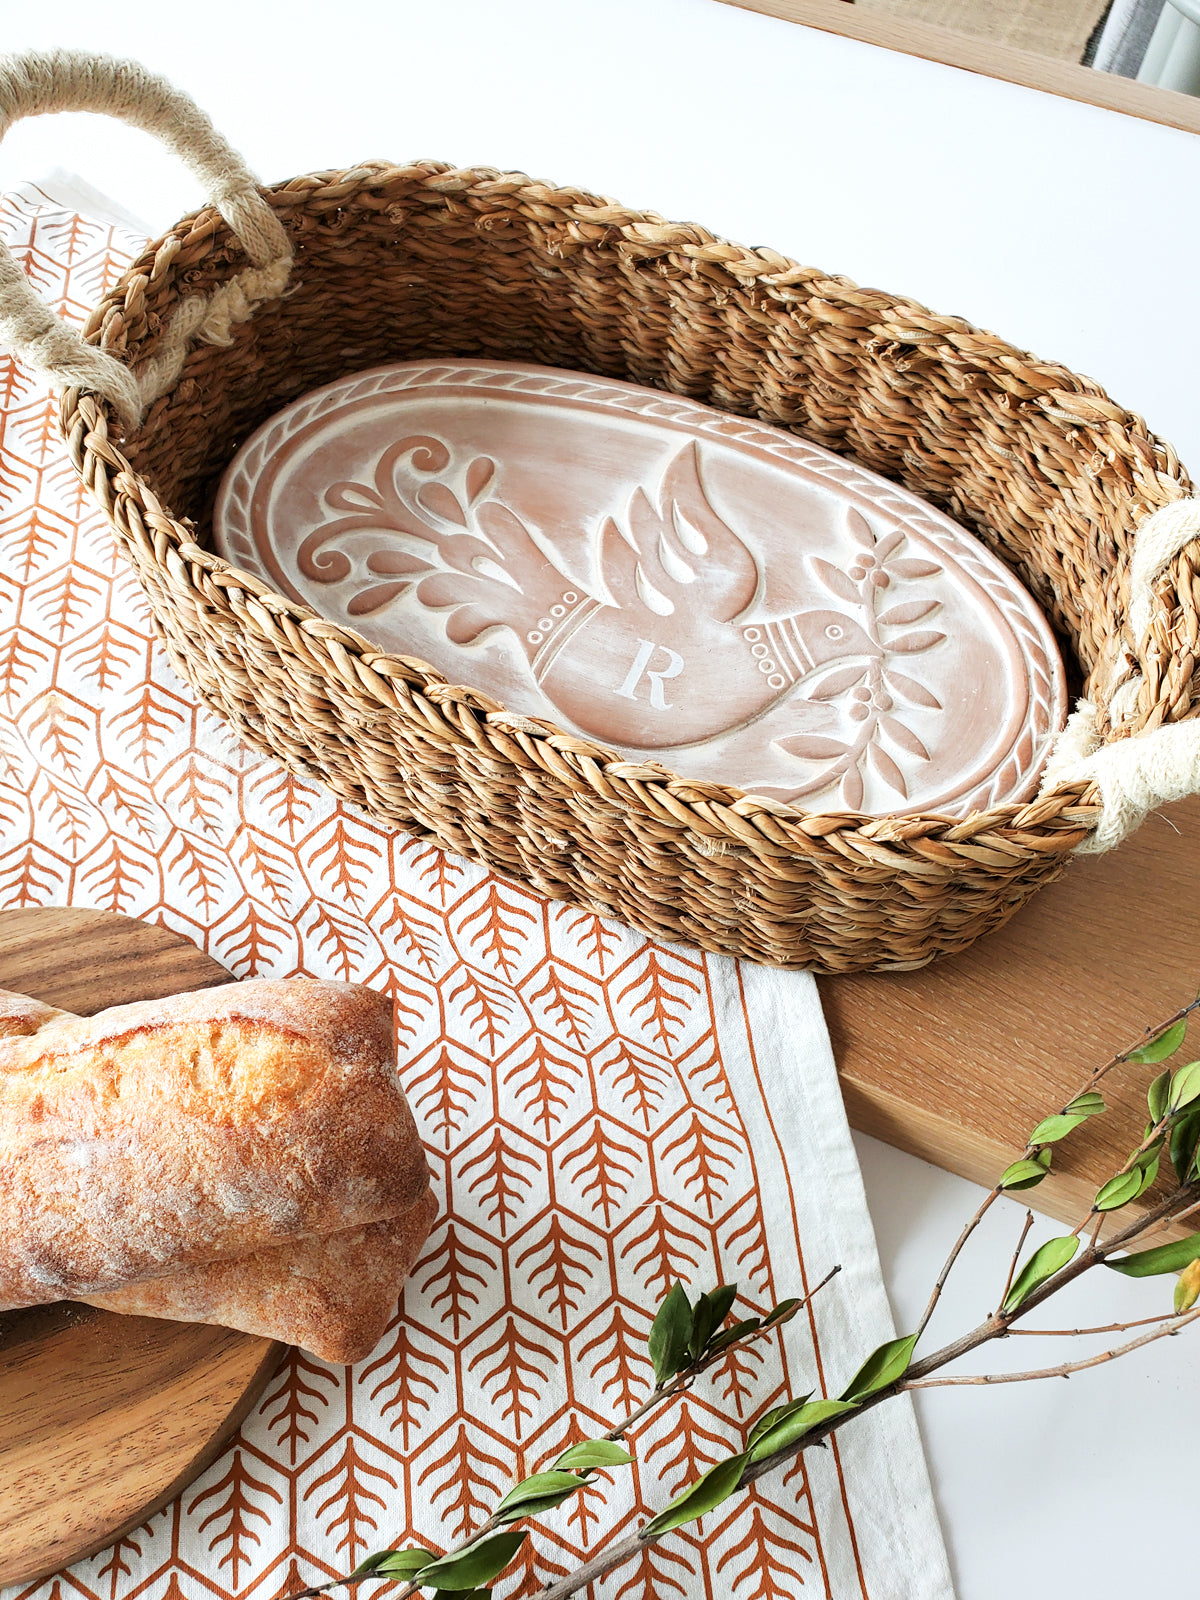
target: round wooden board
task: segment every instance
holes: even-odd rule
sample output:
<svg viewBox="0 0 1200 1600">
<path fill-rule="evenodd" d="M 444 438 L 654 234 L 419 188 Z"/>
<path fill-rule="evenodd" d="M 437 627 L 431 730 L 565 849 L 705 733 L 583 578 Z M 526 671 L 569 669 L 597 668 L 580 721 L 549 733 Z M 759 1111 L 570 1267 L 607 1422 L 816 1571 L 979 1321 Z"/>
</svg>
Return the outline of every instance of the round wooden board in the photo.
<svg viewBox="0 0 1200 1600">
<path fill-rule="evenodd" d="M 285 1345 L 218 1327 L 121 1316 L 80 1305 L 65 1303 L 0 1314 L 0 1585 L 36 1581 L 102 1548 L 152 1515 L 207 1467 L 246 1416 L 278 1365 Z M 150 999 L 229 982 L 229 972 L 180 935 L 112 913 L 56 908 L 0 912 L 0 985 L 83 1015 L 138 999 Z"/>
</svg>

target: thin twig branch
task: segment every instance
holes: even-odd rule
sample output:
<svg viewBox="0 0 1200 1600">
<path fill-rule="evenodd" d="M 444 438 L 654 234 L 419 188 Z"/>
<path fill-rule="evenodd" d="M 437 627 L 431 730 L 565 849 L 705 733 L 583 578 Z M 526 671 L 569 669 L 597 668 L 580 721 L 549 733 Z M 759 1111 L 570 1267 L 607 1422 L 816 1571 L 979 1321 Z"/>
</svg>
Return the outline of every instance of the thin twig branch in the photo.
<svg viewBox="0 0 1200 1600">
<path fill-rule="evenodd" d="M 1011 1259 L 1004 1285 L 999 1298 L 999 1304 L 1003 1306 L 1008 1297 L 1022 1249 L 1029 1232 L 1033 1226 L 1034 1218 L 1031 1210 L 1027 1210 L 1025 1222 Z"/>
<path fill-rule="evenodd" d="M 1174 1337 L 1186 1326 L 1200 1317 L 1200 1307 L 1190 1313 L 1171 1318 L 1171 1325 L 1162 1327 L 1116 1348 L 1101 1352 L 1089 1358 L 1042 1369 L 1011 1373 L 953 1376 L 923 1379 L 912 1382 L 901 1380 L 899 1389 L 920 1389 L 938 1386 L 967 1385 L 986 1385 L 1039 1380 L 1054 1377 L 1068 1377 L 1072 1374 L 1104 1364 L 1165 1337 Z"/>
<path fill-rule="evenodd" d="M 1008 1336 L 1034 1336 L 1039 1337 L 1058 1336 L 1081 1337 L 1114 1332 L 1123 1332 L 1139 1326 L 1145 1326 L 1170 1320 L 1177 1314 L 1173 1311 L 1155 1316 L 1127 1322 L 1087 1328 L 1061 1329 L 1021 1328 L 1013 1327 L 1008 1330 Z"/>
</svg>

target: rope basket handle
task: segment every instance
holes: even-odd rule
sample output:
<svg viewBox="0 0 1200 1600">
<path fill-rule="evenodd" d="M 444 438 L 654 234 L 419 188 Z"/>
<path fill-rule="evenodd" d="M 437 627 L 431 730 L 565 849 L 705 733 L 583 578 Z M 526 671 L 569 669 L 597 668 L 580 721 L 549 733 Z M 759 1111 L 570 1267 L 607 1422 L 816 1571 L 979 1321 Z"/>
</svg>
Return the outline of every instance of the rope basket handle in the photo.
<svg viewBox="0 0 1200 1600">
<path fill-rule="evenodd" d="M 1101 814 L 1095 829 L 1078 849 L 1079 854 L 1099 854 L 1114 848 L 1158 806 L 1200 792 L 1200 714 L 1121 737 L 1120 730 L 1136 710 L 1144 676 L 1136 669 L 1124 677 L 1109 693 L 1110 720 L 1117 737 L 1103 744 L 1097 731 L 1096 705 L 1082 699 L 1056 742 L 1043 777 L 1041 793 L 1078 782 L 1094 783 L 1100 791 Z M 1140 657 L 1144 660 L 1157 601 L 1155 583 L 1169 563 L 1200 538 L 1200 498 L 1185 498 L 1168 504 L 1144 519 L 1135 531 L 1129 573 L 1129 623 Z"/>
<path fill-rule="evenodd" d="M 284 292 L 293 257 L 282 225 L 258 191 L 255 178 L 242 159 L 186 94 L 136 63 L 88 53 L 61 50 L 0 58 L 0 138 L 20 118 L 56 112 L 97 112 L 114 116 L 160 138 L 191 170 L 244 249 L 251 265 L 210 294 L 185 300 L 176 311 L 158 354 L 135 373 L 59 320 L 38 297 L 7 247 L 0 241 L 0 340 L 27 364 L 45 374 L 59 386 L 83 388 L 112 403 L 128 426 L 137 427 L 148 405 L 174 383 L 193 339 L 229 344 L 231 325 L 247 319 L 261 302 Z"/>
</svg>

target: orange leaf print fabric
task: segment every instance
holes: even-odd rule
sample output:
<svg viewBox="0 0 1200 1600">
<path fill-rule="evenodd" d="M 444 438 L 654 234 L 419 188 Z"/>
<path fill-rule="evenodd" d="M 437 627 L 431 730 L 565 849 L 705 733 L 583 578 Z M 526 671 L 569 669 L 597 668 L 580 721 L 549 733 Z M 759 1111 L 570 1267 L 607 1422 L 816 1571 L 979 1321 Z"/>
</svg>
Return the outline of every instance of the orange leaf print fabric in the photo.
<svg viewBox="0 0 1200 1600">
<path fill-rule="evenodd" d="M 602 1432 L 638 1405 L 651 1382 L 645 1344 L 655 1306 L 677 1279 L 692 1291 L 734 1280 L 755 1314 L 843 1264 L 808 1316 L 733 1359 L 634 1432 L 635 1466 L 598 1473 L 585 1492 L 542 1520 L 495 1600 L 525 1598 L 627 1531 L 739 1443 L 761 1411 L 807 1389 L 834 1392 L 892 1329 L 814 984 L 806 975 L 771 973 L 669 947 L 524 890 L 374 821 L 238 743 L 171 672 L 155 643 L 145 603 L 99 516 L 88 509 L 53 425 L 52 401 L 20 367 L 1 365 L 0 391 L 0 907 L 76 904 L 148 918 L 189 936 L 240 977 L 306 975 L 367 982 L 395 1001 L 401 1071 L 434 1171 L 440 1215 L 380 1347 L 355 1368 L 332 1368 L 293 1350 L 225 1454 L 170 1506 L 108 1550 L 8 1600 L 200 1600 L 214 1596 L 268 1600 L 350 1570 L 368 1551 L 414 1539 L 440 1551 L 477 1527 L 512 1480 L 544 1468 L 571 1442 Z M 945 1600 L 951 1593 L 915 1425 L 906 1401 L 875 1411 L 788 1472 L 764 1481 L 596 1585 L 597 1600 L 816 1600 Z M 110 223 L 83 217 L 49 191 L 27 186 L 0 203 L 0 220 L 50 303 L 78 320 L 139 242 Z"/>
</svg>

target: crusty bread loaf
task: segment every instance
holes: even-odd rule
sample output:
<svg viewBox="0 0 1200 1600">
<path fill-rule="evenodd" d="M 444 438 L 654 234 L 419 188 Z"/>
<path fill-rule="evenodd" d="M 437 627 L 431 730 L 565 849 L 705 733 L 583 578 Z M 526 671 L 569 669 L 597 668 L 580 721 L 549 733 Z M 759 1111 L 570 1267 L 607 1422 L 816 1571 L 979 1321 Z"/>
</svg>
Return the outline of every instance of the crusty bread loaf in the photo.
<svg viewBox="0 0 1200 1600">
<path fill-rule="evenodd" d="M 362 986 L 295 980 L 253 981 L 111 1009 L 79 1019 L 6 994 L 0 1011 L 10 1022 L 0 1033 L 0 1309 L 70 1298 L 98 1297 L 190 1268 L 244 1257 L 310 1236 L 336 1234 L 409 1213 L 415 1224 L 428 1187 L 428 1170 L 410 1111 L 396 1080 L 391 1006 L 386 997 Z"/>
<path fill-rule="evenodd" d="M 87 1303 L 116 1312 L 183 1321 L 213 1323 L 299 1345 L 320 1358 L 338 1364 L 362 1360 L 374 1349 L 395 1310 L 398 1294 L 429 1232 L 437 1209 L 432 1191 L 428 1189 L 414 1205 L 396 1217 L 254 1253 L 240 1259 L 184 1269 L 178 1273 L 121 1288 L 109 1294 L 83 1297 Z"/>
</svg>

